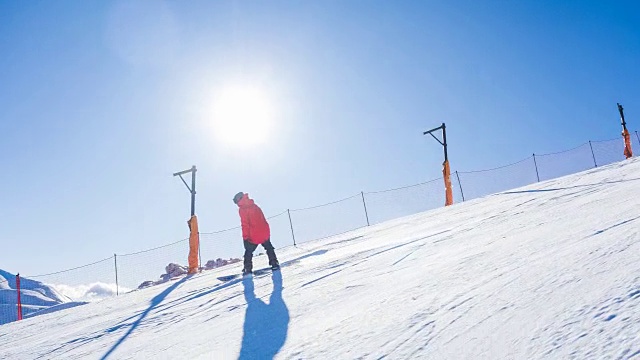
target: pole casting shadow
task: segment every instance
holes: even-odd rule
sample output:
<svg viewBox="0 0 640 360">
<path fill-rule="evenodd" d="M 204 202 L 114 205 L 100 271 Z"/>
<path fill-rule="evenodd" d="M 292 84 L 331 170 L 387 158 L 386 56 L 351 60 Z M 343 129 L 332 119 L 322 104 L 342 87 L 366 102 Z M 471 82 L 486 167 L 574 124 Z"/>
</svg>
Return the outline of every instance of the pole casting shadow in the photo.
<svg viewBox="0 0 640 360">
<path fill-rule="evenodd" d="M 243 278 L 244 294 L 247 305 L 243 330 L 243 334 L 242 345 L 239 357 L 240 360 L 255 359 L 272 359 L 280 350 L 286 341 L 290 317 L 288 309 L 282 297 L 282 275 L 280 271 L 276 271 L 272 273 L 273 289 L 268 305 L 255 295 L 253 277 Z"/>
<path fill-rule="evenodd" d="M 172 285 L 156 296 L 152 299 L 149 307 L 139 315 L 138 319 L 134 321 L 131 325 L 129 329 L 103 356 L 101 360 L 107 359 L 132 333 L 143 321 L 152 310 L 162 303 L 163 300 L 174 290 L 192 276 L 190 275 L 184 277 L 179 281 L 176 282 Z"/>
</svg>

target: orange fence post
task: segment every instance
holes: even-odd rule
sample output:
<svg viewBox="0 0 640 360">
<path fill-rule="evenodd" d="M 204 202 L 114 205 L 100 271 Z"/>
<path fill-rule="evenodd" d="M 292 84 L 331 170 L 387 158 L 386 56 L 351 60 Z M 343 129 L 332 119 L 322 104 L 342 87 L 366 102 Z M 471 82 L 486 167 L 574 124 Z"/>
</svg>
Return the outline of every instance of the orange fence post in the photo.
<svg viewBox="0 0 640 360">
<path fill-rule="evenodd" d="M 193 215 L 188 222 L 190 230 L 189 243 L 189 254 L 188 258 L 189 268 L 189 274 L 197 273 L 200 267 L 199 264 L 199 235 L 197 217 L 196 215 Z"/>
<path fill-rule="evenodd" d="M 17 320 L 22 320 L 23 318 L 22 310 L 21 297 L 20 274 L 19 276 L 19 272 L 16 276 L 16 281 L 17 301 Z"/>
<path fill-rule="evenodd" d="M 623 129 L 622 134 L 625 143 L 624 154 L 627 160 L 633 156 L 631 145 L 630 135 L 626 126 L 626 122 L 624 116 L 623 107 L 618 102 L 617 106 L 621 117 L 621 124 Z"/>
<path fill-rule="evenodd" d="M 624 154 L 627 159 L 632 157 L 633 155 L 631 145 L 630 135 L 627 129 L 624 129 L 622 135 L 624 139 L 625 145 Z"/>
<path fill-rule="evenodd" d="M 443 175 L 445 186 L 445 206 L 448 206 L 453 204 L 453 200 L 452 187 L 450 177 L 450 166 L 448 160 L 446 160 L 443 164 Z"/>
</svg>

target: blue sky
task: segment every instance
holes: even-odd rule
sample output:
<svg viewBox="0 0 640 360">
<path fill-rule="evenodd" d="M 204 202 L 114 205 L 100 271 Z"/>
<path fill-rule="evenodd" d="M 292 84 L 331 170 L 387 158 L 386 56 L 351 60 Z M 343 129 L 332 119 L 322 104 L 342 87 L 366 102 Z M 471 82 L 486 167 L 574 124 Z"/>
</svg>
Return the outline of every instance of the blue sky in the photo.
<svg viewBox="0 0 640 360">
<path fill-rule="evenodd" d="M 442 154 L 438 144 L 421 133 L 446 121 L 453 170 L 476 170 L 510 163 L 530 155 L 567 149 L 590 139 L 608 139 L 620 136 L 616 101 L 624 104 L 630 129 L 639 129 L 640 107 L 640 6 L 631 1 L 446 1 L 306 1 L 302 2 L 220 1 L 157 2 L 0 1 L 0 166 L 5 173 L 0 182 L 0 269 L 30 274 L 54 271 L 179 240 L 188 234 L 185 222 L 189 214 L 189 194 L 172 172 L 199 166 L 197 211 L 203 232 L 237 226 L 237 211 L 230 199 L 238 191 L 249 192 L 269 215 L 339 199 L 356 193 L 412 184 L 439 177 Z M 254 87 L 266 94 L 273 111 L 268 140 L 253 145 L 239 128 L 230 145 L 216 134 L 211 106 L 220 91 L 238 84 Z M 239 239 L 229 241 L 242 253 Z"/>
</svg>

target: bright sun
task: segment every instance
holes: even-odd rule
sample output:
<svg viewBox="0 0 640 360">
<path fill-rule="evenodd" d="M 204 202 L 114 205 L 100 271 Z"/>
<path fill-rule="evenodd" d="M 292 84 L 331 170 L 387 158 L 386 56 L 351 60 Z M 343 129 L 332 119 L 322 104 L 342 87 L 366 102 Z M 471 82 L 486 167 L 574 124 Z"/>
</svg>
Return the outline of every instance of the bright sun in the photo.
<svg viewBox="0 0 640 360">
<path fill-rule="evenodd" d="M 232 86 L 223 89 L 215 96 L 213 104 L 213 124 L 216 137 L 219 141 L 227 145 L 240 148 L 245 147 L 253 147 L 266 143 L 270 137 L 273 125 L 273 107 L 266 93 L 259 88 L 251 86 Z"/>
</svg>

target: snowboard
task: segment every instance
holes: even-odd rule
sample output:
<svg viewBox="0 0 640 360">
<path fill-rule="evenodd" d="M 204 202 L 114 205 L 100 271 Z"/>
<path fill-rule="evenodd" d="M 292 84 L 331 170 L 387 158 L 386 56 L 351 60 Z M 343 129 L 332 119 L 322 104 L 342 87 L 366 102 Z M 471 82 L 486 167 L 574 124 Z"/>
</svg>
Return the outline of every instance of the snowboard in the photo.
<svg viewBox="0 0 640 360">
<path fill-rule="evenodd" d="M 272 270 L 271 267 L 266 267 L 268 268 L 263 268 L 252 271 L 254 272 L 250 275 L 245 275 L 247 276 L 251 276 L 256 277 L 266 275 L 272 272 L 273 271 L 280 271 L 280 269 L 276 270 Z M 221 281 L 226 282 L 236 279 L 242 278 L 245 276 L 244 275 L 240 273 L 241 274 L 234 274 L 218 277 L 216 278 Z"/>
<path fill-rule="evenodd" d="M 258 269 L 253 271 L 252 275 L 246 275 L 249 276 L 258 277 L 270 274 L 275 271 L 280 271 L 281 268 L 297 263 L 299 261 L 295 260 L 280 264 L 280 268 L 276 270 L 272 270 L 271 267 L 267 267 Z M 217 277 L 217 279 L 223 282 L 227 282 L 232 280 L 244 278 L 242 273 L 233 274 Z"/>
</svg>

